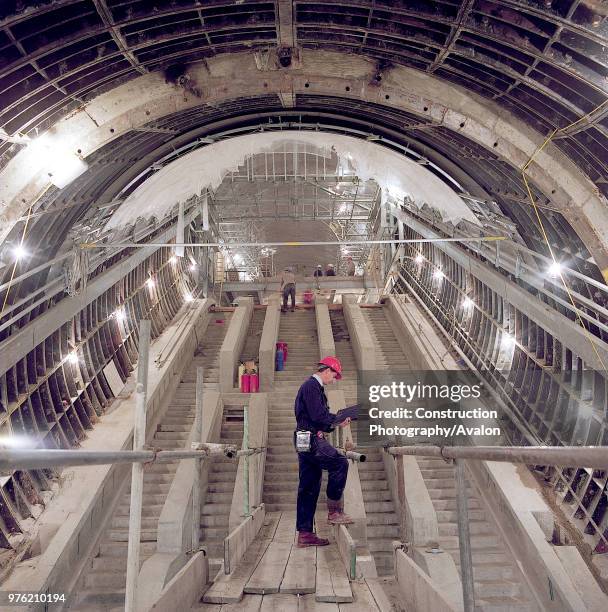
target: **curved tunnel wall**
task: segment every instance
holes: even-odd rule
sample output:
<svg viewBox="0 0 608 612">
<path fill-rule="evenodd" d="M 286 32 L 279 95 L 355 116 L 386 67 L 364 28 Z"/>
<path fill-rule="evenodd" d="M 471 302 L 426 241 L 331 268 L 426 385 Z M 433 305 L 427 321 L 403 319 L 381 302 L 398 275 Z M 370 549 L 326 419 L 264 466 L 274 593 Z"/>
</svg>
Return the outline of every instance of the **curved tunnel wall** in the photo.
<svg viewBox="0 0 608 612">
<path fill-rule="evenodd" d="M 138 321 L 144 318 L 151 319 L 151 337 L 156 338 L 167 327 L 184 303 L 185 295 L 194 287 L 193 274 L 188 270 L 189 258 L 170 259 L 170 249 L 158 249 L 127 274 L 121 277 L 108 289 L 77 312 L 22 358 L 0 375 L 0 435 L 12 435 L 16 441 L 22 437 L 34 437 L 42 448 L 65 449 L 78 447 L 120 389 L 116 376 L 124 383 L 138 360 Z M 49 491 L 56 474 L 51 470 L 22 470 L 4 478 L 0 490 L 0 547 L 20 551 L 27 520 L 37 514 L 33 506 L 42 502 L 44 492 Z M 43 304 L 38 315 L 62 306 L 63 301 L 54 299 L 61 296 L 63 290 Z M 111 269 L 129 254 L 108 262 L 98 274 Z M 112 387 L 106 376 L 108 366 L 115 368 Z M 37 324 L 32 320 L 21 320 L 19 329 Z M 151 289 L 147 282 L 152 277 L 156 283 Z M 77 362 L 69 358 L 77 354 Z"/>
<path fill-rule="evenodd" d="M 517 307 L 505 295 L 493 290 L 485 283 L 434 245 L 428 243 L 421 245 L 406 245 L 405 258 L 399 263 L 394 292 L 408 295 L 421 304 L 460 353 L 462 365 L 471 365 L 478 369 L 487 385 L 496 392 L 502 405 L 515 415 L 501 424 L 512 445 L 550 445 L 559 446 L 608 445 L 608 415 L 606 411 L 608 387 L 607 372 L 590 364 L 573 349 L 566 330 L 558 336 L 549 332 L 540 322 Z M 593 547 L 604 548 L 608 543 L 608 503 L 606 497 L 608 473 L 584 468 L 543 468 L 542 475 L 556 493 L 567 515 L 588 538 Z M 406 226 L 405 237 L 412 239 L 422 238 L 421 234 Z M 433 273 L 439 268 L 446 275 L 440 280 Z M 462 306 L 466 297 L 474 301 L 474 305 Z M 596 328 L 595 332 L 605 340 L 606 334 Z M 414 259 L 421 253 L 425 259 L 421 262 Z M 529 299 L 541 297 L 540 293 Z"/>
<path fill-rule="evenodd" d="M 565 131 L 530 164 L 531 189 L 554 251 L 571 266 L 596 279 L 608 276 L 606 194 L 605 64 L 602 53 L 605 37 L 604 20 L 583 2 L 526 3 L 514 2 L 418 3 L 416 10 L 402 2 L 297 2 L 288 43 L 278 26 L 282 2 L 225 3 L 220 0 L 192 10 L 187 2 L 158 7 L 145 3 L 110 3 L 102 14 L 89 2 L 41 2 L 34 8 L 10 2 L 0 8 L 4 40 L 0 76 L 3 97 L 0 124 L 12 135 L 53 127 L 73 154 L 86 158 L 90 170 L 62 191 L 50 186 L 44 171 L 21 179 L 14 167 L 25 145 L 6 140 L 0 143 L 0 184 L 5 192 L 3 230 L 14 243 L 21 234 L 28 209 L 41 216 L 30 219 L 27 245 L 39 258 L 18 263 L 17 275 L 62 252 L 76 223 L 103 221 L 105 215 L 94 207 L 110 203 L 138 174 L 150 175 L 157 159 L 201 136 L 244 127 L 253 130 L 284 124 L 325 124 L 335 131 L 359 129 L 361 135 L 390 139 L 427 157 L 458 179 L 472 194 L 497 203 L 516 225 L 530 249 L 547 255 L 547 247 L 530 208 L 520 171 L 553 128 Z M 430 271 L 420 274 L 407 261 L 400 272 L 471 362 L 485 367 L 494 385 L 528 424 L 533 436 L 558 443 L 606 443 L 606 386 L 603 368 L 596 367 L 592 385 L 577 376 L 566 381 L 560 372 L 590 363 L 578 348 L 582 334 L 568 338 L 549 332 L 539 319 L 535 320 L 433 246 L 424 249 L 428 261 L 441 263 L 448 276 L 438 292 Z M 62 412 L 62 392 L 70 392 L 69 367 L 62 361 L 72 341 L 82 344 L 83 396 L 104 406 L 103 361 L 124 359 L 123 375 L 136 355 L 136 329 L 124 341 L 116 335 L 116 322 L 106 318 L 120 301 L 114 287 L 70 321 L 52 329 L 49 339 L 6 369 L 0 378 L 1 421 L 14 420 L 15 431 L 38 427 L 51 442 L 38 402 L 45 388 L 62 428 L 56 444 L 75 444 L 97 412 L 80 401 Z M 6 342 L 65 303 L 65 294 L 46 269 L 0 294 L 11 313 L 0 313 L 0 341 Z M 572 504 L 572 513 L 597 540 L 606 526 L 605 475 L 576 470 L 552 475 Z M 27 493 L 44 486 L 44 474 L 21 474 L 4 481 L 0 530 L 5 535 L 19 532 L 19 518 L 28 515 Z M 162 266 L 156 254 L 118 283 L 121 299 L 133 291 L 139 315 L 153 307 L 142 286 L 147 265 Z M 157 287 L 167 304 L 156 308 L 155 327 L 161 329 L 181 299 L 165 261 Z M 189 89 L 167 82 L 162 71 L 172 62 L 189 62 Z M 273 64 L 277 43 L 295 46 L 293 67 L 283 70 Z M 463 294 L 454 288 L 465 290 L 478 302 L 474 314 L 465 319 L 458 306 Z M 552 312 L 571 314 L 558 300 L 527 287 Z M 500 349 L 505 327 L 518 340 L 513 356 Z M 549 404 L 577 416 L 559 429 Z M 91 275 L 125 260 L 127 252 L 99 261 Z M 606 330 L 590 321 L 589 334 L 603 342 Z M 595 301 L 594 286 L 583 280 L 579 291 Z M 598 312 L 577 301 L 586 314 L 600 322 Z M 12 265 L 0 270 L 3 283 L 10 278 Z M 510 364 L 513 378 L 500 374 Z"/>
</svg>

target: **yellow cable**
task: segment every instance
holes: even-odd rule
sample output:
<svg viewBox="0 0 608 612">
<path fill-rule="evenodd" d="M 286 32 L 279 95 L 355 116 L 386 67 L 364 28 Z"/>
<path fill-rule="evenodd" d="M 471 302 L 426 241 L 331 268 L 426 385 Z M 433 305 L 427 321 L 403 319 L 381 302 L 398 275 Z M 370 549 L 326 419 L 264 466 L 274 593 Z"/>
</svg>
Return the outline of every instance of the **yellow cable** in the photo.
<svg viewBox="0 0 608 612">
<path fill-rule="evenodd" d="M 534 152 L 530 157 L 522 169 L 522 178 L 529 198 L 534 210 L 542 235 L 547 246 L 552 260 L 555 264 L 559 264 L 556 259 L 552 248 L 549 242 L 548 237 L 537 206 L 530 189 L 526 174 L 528 168 L 538 153 L 540 153 L 558 132 L 564 131 L 572 127 L 585 119 L 593 113 L 599 111 L 604 105 L 608 104 L 608 99 L 597 107 L 576 121 L 563 128 L 556 128 Z M 606 367 L 592 339 L 591 335 L 582 318 L 579 309 L 576 305 L 571 292 L 564 277 L 563 273 L 559 270 L 560 279 L 574 310 L 576 317 L 593 349 L 604 371 Z"/>
</svg>

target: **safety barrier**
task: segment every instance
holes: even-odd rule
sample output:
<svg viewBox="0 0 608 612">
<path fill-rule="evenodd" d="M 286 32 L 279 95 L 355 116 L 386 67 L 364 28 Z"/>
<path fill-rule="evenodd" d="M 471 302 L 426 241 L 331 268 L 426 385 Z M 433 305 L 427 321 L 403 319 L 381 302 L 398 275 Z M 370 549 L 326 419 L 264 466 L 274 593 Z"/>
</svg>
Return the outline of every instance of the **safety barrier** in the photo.
<svg viewBox="0 0 608 612">
<path fill-rule="evenodd" d="M 442 458 L 455 464 L 456 489 L 457 493 L 457 517 L 463 599 L 465 612 L 473 611 L 475 604 L 472 555 L 469 529 L 465 469 L 465 461 L 486 461 L 569 467 L 583 467 L 593 469 L 608 469 L 608 451 L 604 447 L 484 447 L 454 446 L 446 447 L 413 445 L 411 446 L 392 446 L 385 449 L 388 454 L 396 457 L 405 456 L 414 456 Z M 530 565 L 536 564 L 548 574 L 551 604 L 559 603 L 559 610 L 600 610 L 605 607 L 608 601 L 604 593 L 596 592 L 584 596 L 559 563 L 551 563 L 549 556 L 552 551 L 543 537 L 534 539 L 534 546 L 545 545 Z M 536 595 L 543 599 L 542 594 L 535 590 Z M 579 570 L 584 568 L 579 564 Z"/>
</svg>

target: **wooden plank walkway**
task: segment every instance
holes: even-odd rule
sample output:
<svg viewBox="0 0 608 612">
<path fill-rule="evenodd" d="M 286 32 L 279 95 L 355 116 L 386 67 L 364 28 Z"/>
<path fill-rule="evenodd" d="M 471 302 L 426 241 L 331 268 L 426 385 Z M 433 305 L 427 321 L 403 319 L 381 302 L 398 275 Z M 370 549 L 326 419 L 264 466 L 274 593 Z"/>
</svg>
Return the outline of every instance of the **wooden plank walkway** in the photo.
<svg viewBox="0 0 608 612">
<path fill-rule="evenodd" d="M 348 575 L 335 541 L 333 528 L 324 520 L 319 518 L 317 522 L 317 531 L 320 537 L 329 538 L 333 545 L 317 548 L 316 595 L 317 601 L 324 602 L 346 603 L 353 601 L 353 596 Z"/>
<path fill-rule="evenodd" d="M 316 600 L 322 602 L 342 602 L 344 603 L 353 601 L 353 596 L 350 584 L 342 562 L 334 547 L 329 547 L 318 548 L 317 555 L 316 580 Z"/>
<path fill-rule="evenodd" d="M 291 550 L 289 558 L 280 587 L 280 591 L 284 593 L 301 594 L 315 593 L 316 583 L 317 550 L 315 547 L 305 548 L 298 548 L 294 545 Z"/>
<path fill-rule="evenodd" d="M 219 604 L 240 602 L 243 596 L 244 588 L 253 572 L 265 553 L 269 545 L 272 541 L 280 519 L 280 513 L 267 513 L 265 523 L 245 554 L 242 561 L 230 575 L 223 574 L 223 567 L 211 586 L 203 596 L 203 602 Z"/>
<path fill-rule="evenodd" d="M 394 612 L 404 609 L 391 604 L 385 593 L 378 590 L 382 588 L 380 583 L 373 586 L 366 580 L 352 582 L 355 601 L 348 603 L 341 603 L 321 602 L 317 601 L 314 594 L 299 595 L 284 593 L 276 593 L 263 595 L 255 594 L 245 594 L 241 602 L 228 604 L 212 604 L 202 603 L 193 607 L 191 612 Z"/>
<path fill-rule="evenodd" d="M 350 582 L 334 537 L 334 530 L 320 519 L 316 528 L 321 536 L 330 538 L 331 544 L 326 547 L 297 549 L 295 535 L 295 512 L 272 512 L 267 515 L 265 523 L 238 566 L 231 575 L 225 575 L 221 569 L 214 582 L 203 597 L 203 601 L 191 609 L 210 612 L 389 612 L 394 609 L 379 580 L 362 580 Z"/>
<path fill-rule="evenodd" d="M 255 569 L 244 589 L 244 593 L 252 593 L 267 594 L 278 593 L 282 581 L 293 543 L 272 541 L 269 545 L 264 555 Z"/>
</svg>

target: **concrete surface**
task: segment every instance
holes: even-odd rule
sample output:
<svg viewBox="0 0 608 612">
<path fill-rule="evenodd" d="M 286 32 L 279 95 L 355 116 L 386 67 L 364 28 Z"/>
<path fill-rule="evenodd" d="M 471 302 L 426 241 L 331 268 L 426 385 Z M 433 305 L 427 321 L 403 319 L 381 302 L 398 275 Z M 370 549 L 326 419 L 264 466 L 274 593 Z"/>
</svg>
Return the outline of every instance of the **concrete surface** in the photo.
<svg viewBox="0 0 608 612">
<path fill-rule="evenodd" d="M 358 370 L 372 370 L 376 369 L 375 351 L 375 346 L 366 321 L 359 306 L 356 302 L 356 297 L 351 295 L 344 295 L 342 299 L 344 316 L 347 324 L 350 336 L 352 348 L 357 364 Z"/>
<path fill-rule="evenodd" d="M 220 390 L 226 392 L 231 391 L 235 388 L 236 375 L 238 367 L 238 360 L 241 354 L 247 335 L 253 312 L 253 307 L 254 303 L 253 298 L 240 298 L 239 305 L 234 312 L 225 338 L 220 351 Z"/>
<path fill-rule="evenodd" d="M 44 553 L 20 564 L 2 587 L 7 590 L 26 590 L 70 593 L 104 528 L 114 506 L 127 482 L 130 465 L 115 465 L 67 468 L 63 470 L 64 488 L 39 520 L 46 525 L 60 525 Z M 161 368 L 151 365 L 148 378 L 147 439 L 152 436 L 185 369 L 196 345 L 196 335 L 202 336 L 209 320 L 208 308 L 214 300 L 203 300 L 196 308 L 195 315 L 187 328 L 188 332 L 181 335 L 169 360 Z M 82 443 L 81 449 L 127 450 L 131 448 L 135 403 L 135 394 L 118 400 L 120 407 L 105 415 Z M 152 364 L 179 327 L 181 319 L 189 311 L 185 309 L 151 345 L 149 361 Z M 136 369 L 130 377 L 136 379 Z"/>
<path fill-rule="evenodd" d="M 259 348 L 259 369 L 260 391 L 264 392 L 270 390 L 274 382 L 276 343 L 278 339 L 278 335 L 280 320 L 280 298 L 277 294 L 269 297 L 266 312 Z"/>
<path fill-rule="evenodd" d="M 188 562 L 163 589 L 158 598 L 145 612 L 152 610 L 156 612 L 175 612 L 188 610 L 201 598 L 208 580 L 208 565 L 204 552 L 198 552 L 190 558 Z"/>
<path fill-rule="evenodd" d="M 268 434 L 268 395 L 264 393 L 250 394 L 248 410 L 249 428 L 249 439 L 248 444 L 249 448 L 257 448 L 266 447 Z M 266 450 L 261 453 L 249 456 L 249 496 L 250 512 L 261 504 L 266 460 Z M 244 519 L 244 492 L 245 456 L 238 458 L 238 465 L 230 510 L 229 523 L 229 531 L 232 532 Z"/>
<path fill-rule="evenodd" d="M 431 579 L 417 564 L 414 560 L 409 557 L 401 549 L 395 549 L 395 574 L 406 609 L 418 612 L 433 612 L 439 610 L 443 612 L 458 612 L 459 608 L 453 606 L 441 593 L 440 589 Z"/>
</svg>

